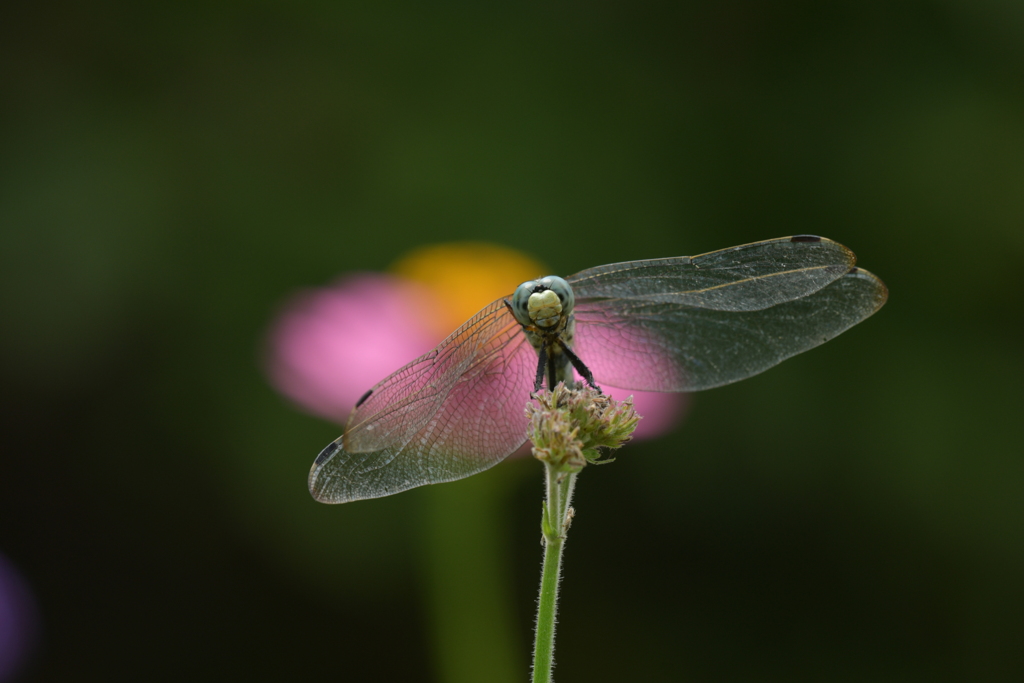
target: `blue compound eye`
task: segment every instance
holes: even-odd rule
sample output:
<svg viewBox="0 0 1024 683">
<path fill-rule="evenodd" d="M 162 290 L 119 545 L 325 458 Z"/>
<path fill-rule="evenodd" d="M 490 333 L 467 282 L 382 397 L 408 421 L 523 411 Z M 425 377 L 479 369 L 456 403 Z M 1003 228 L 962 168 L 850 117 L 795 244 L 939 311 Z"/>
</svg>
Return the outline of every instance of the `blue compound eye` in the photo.
<svg viewBox="0 0 1024 683">
<path fill-rule="evenodd" d="M 513 313 L 516 319 L 521 325 L 530 326 L 534 324 L 529 315 L 529 300 L 531 295 L 535 292 L 539 285 L 538 281 L 527 281 L 518 286 L 513 295 L 511 304 Z"/>
</svg>

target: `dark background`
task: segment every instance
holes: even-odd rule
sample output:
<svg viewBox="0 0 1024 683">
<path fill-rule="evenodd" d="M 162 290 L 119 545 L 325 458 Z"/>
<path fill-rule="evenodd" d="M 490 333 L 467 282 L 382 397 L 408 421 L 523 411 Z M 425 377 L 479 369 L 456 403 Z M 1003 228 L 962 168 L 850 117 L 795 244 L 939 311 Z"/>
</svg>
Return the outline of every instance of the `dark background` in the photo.
<svg viewBox="0 0 1024 683">
<path fill-rule="evenodd" d="M 849 245 L 892 291 L 883 311 L 838 339 L 749 381 L 695 396 L 686 423 L 668 437 L 628 446 L 615 464 L 582 474 L 567 555 L 556 669 L 558 681 L 1015 681 L 1024 678 L 1024 494 L 1021 269 L 1024 253 L 1024 5 L 1015 1 L 678 3 L 671 10 L 626 3 L 447 4 L 427 9 L 422 3 L 145 3 L 34 4 L 0 10 L 0 550 L 30 585 L 40 615 L 36 647 L 18 680 L 463 680 L 440 652 L 484 653 L 467 680 L 526 680 L 539 562 L 540 466 L 528 460 L 512 461 L 464 482 L 341 507 L 317 505 L 304 489 L 308 466 L 339 427 L 299 413 L 267 385 L 258 363 L 265 328 L 287 295 L 354 270 L 381 270 L 412 246 L 457 240 L 485 240 L 523 249 L 564 274 L 617 260 L 690 254 L 793 233 L 819 233 Z M 477 601 L 457 610 L 501 627 L 444 636 L 436 586 L 484 577 L 501 587 L 495 609 Z M 463 573 L 439 573 L 431 557 L 462 562 L 458 541 L 482 523 L 492 565 L 475 567 L 471 545 Z M 491 515 L 456 514 L 439 535 L 430 512 L 485 490 Z"/>
</svg>

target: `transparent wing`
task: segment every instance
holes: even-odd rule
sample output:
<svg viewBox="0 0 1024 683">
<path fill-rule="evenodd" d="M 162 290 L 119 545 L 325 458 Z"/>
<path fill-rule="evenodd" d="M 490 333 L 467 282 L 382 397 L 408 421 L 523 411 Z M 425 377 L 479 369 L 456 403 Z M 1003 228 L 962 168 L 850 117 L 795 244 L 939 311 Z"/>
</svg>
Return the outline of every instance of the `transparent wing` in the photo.
<svg viewBox="0 0 1024 683">
<path fill-rule="evenodd" d="M 800 236 L 745 245 L 698 256 L 614 264 L 586 270 L 568 279 L 576 294 L 576 351 L 598 382 L 625 389 L 657 391 L 694 391 L 728 384 L 762 372 L 785 359 L 823 343 L 871 315 L 884 304 L 888 293 L 882 281 L 870 273 L 853 267 L 855 256 L 844 246 L 823 238 Z"/>
<path fill-rule="evenodd" d="M 852 251 L 837 242 L 814 236 L 795 236 L 738 246 L 692 257 L 688 256 L 610 264 L 589 269 L 567 278 L 574 291 L 576 300 L 612 299 L 674 304 L 682 306 L 729 311 L 758 310 L 801 297 L 818 290 L 847 273 L 855 264 L 856 258 Z"/>
<path fill-rule="evenodd" d="M 493 466 L 521 446 L 526 440 L 525 406 L 533 386 L 537 358 L 502 299 L 490 304 L 432 351 L 415 360 L 375 386 L 354 410 L 344 434 L 320 453 L 311 470 L 308 483 L 313 497 L 322 502 L 335 503 L 385 496 L 417 486 L 460 479 Z"/>
</svg>

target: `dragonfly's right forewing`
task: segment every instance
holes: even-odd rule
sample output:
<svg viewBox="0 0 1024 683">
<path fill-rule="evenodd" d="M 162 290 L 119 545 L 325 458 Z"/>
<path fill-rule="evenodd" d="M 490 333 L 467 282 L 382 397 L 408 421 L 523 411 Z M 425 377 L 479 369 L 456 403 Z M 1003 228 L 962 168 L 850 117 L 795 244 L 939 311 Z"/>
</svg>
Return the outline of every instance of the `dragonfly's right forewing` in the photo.
<svg viewBox="0 0 1024 683">
<path fill-rule="evenodd" d="M 614 264 L 584 271 L 569 279 L 576 293 L 576 351 L 598 382 L 625 389 L 660 391 L 695 391 L 728 384 L 762 372 L 785 359 L 825 342 L 874 313 L 886 301 L 887 291 L 882 281 L 866 271 L 854 268 L 854 255 L 846 247 L 825 238 L 798 237 L 774 240 L 736 247 L 700 256 Z"/>
<path fill-rule="evenodd" d="M 309 476 L 309 489 L 316 500 L 333 503 L 384 496 L 421 485 L 452 481 L 489 468 L 517 449 L 526 441 L 525 406 L 530 396 L 537 357 L 501 299 L 489 305 L 432 351 L 398 371 L 374 387 L 353 412 L 344 435 L 325 449 L 316 460 Z"/>
<path fill-rule="evenodd" d="M 826 238 L 803 236 L 781 238 L 729 248 L 693 257 L 688 256 L 610 264 L 585 270 L 568 278 L 578 302 L 611 299 L 644 303 L 662 303 L 726 311 L 759 310 L 808 295 L 845 275 L 855 265 L 856 257 L 847 247 Z"/>
</svg>

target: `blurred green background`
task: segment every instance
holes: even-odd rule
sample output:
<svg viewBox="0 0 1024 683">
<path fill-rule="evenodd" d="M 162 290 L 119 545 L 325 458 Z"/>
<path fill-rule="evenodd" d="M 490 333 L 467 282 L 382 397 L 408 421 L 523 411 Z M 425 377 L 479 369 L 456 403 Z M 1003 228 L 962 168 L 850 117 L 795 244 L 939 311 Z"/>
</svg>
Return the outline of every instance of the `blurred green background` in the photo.
<svg viewBox="0 0 1024 683">
<path fill-rule="evenodd" d="M 615 464 L 582 474 L 568 549 L 556 660 L 558 681 L 1016 681 L 1024 678 L 1024 517 L 1022 267 L 1024 263 L 1024 4 L 1013 0 L 886 2 L 542 3 L 519 5 L 294 2 L 25 4 L 0 10 L 0 550 L 27 580 L 39 609 L 39 639 L 19 680 L 526 680 L 539 566 L 540 465 L 523 458 L 462 482 L 339 507 L 314 504 L 304 485 L 309 465 L 340 428 L 296 410 L 267 385 L 260 367 L 265 328 L 289 294 L 356 270 L 381 270 L 411 247 L 455 240 L 485 240 L 523 249 L 563 274 L 617 260 L 691 254 L 794 233 L 820 233 L 850 246 L 890 287 L 890 301 L 879 314 L 834 341 L 748 381 L 695 396 L 686 422 L 670 436 L 628 446 Z"/>
</svg>

